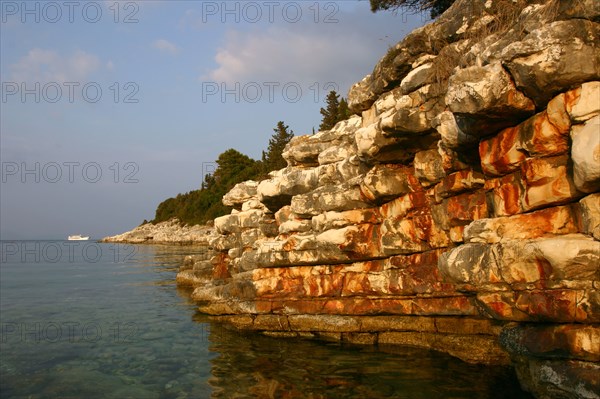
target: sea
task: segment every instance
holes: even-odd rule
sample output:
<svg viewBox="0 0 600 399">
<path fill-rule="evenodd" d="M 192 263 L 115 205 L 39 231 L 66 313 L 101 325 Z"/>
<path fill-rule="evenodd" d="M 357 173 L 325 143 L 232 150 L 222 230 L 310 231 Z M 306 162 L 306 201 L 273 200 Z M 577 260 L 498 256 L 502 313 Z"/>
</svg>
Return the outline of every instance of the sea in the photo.
<svg viewBox="0 0 600 399">
<path fill-rule="evenodd" d="M 175 277 L 184 255 L 202 252 L 202 248 L 175 246 L 127 245 L 57 240 L 53 241 L 0 241 L 0 398 L 171 398 L 175 399 L 196 398 L 425 398 L 531 398 L 520 387 L 512 368 L 471 365 L 441 353 L 409 347 L 376 348 L 296 339 L 269 338 L 255 333 L 241 333 L 211 322 L 189 299 L 190 291 L 176 287 Z"/>
</svg>

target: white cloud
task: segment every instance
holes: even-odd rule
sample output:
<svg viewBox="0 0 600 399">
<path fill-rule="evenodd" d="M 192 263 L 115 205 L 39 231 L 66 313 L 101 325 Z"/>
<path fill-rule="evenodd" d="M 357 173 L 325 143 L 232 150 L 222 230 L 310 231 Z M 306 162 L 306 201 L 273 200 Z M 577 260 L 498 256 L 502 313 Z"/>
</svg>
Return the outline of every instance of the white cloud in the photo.
<svg viewBox="0 0 600 399">
<path fill-rule="evenodd" d="M 336 15 L 340 22 L 334 24 L 314 23 L 308 18 L 297 24 L 281 24 L 262 29 L 229 31 L 214 57 L 216 66 L 202 75 L 199 80 L 203 82 L 211 81 L 231 83 L 264 82 L 297 82 L 303 87 L 310 87 L 316 83 L 322 87 L 329 82 L 336 83 L 341 94 L 345 95 L 350 86 L 371 72 L 376 61 L 385 54 L 389 45 L 393 44 L 405 34 L 397 19 L 390 15 L 380 17 L 380 24 L 374 23 L 369 9 L 365 7 L 347 12 L 341 11 Z"/>
<path fill-rule="evenodd" d="M 173 55 L 177 54 L 179 53 L 179 49 L 177 46 L 165 39 L 159 39 L 155 41 L 154 40 L 153 46 L 161 51 L 169 53 Z"/>
<path fill-rule="evenodd" d="M 100 61 L 97 56 L 81 51 L 77 51 L 70 56 L 63 56 L 55 51 L 37 48 L 33 48 L 26 55 L 10 66 L 13 80 L 17 81 L 28 82 L 34 81 L 43 82 L 57 82 L 61 83 L 71 81 L 80 81 L 87 78 L 90 74 L 97 70 L 100 65 Z"/>
<path fill-rule="evenodd" d="M 113 62 L 114 61 L 110 60 L 106 63 L 106 67 L 109 71 L 113 71 L 115 67 Z"/>
</svg>

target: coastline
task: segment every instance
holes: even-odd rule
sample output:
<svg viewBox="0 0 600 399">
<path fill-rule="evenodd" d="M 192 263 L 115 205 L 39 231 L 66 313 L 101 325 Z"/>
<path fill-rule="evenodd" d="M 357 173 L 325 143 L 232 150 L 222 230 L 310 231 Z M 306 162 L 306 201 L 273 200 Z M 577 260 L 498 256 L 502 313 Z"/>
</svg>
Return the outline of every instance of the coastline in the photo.
<svg viewBox="0 0 600 399">
<path fill-rule="evenodd" d="M 149 223 L 142 224 L 131 230 L 117 235 L 105 237 L 98 241 L 102 243 L 146 244 L 151 245 L 180 245 L 184 246 L 191 245 L 208 245 L 209 238 L 214 230 L 211 226 L 205 225 L 195 225 L 191 226 L 183 225 L 176 218 L 168 221 L 155 224 Z"/>
</svg>

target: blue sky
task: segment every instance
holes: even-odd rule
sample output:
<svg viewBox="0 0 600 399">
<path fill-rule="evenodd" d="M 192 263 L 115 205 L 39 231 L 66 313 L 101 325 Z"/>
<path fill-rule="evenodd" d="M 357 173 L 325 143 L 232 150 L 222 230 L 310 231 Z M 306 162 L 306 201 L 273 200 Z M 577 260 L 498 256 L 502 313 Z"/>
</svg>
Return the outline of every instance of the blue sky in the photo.
<svg viewBox="0 0 600 399">
<path fill-rule="evenodd" d="M 0 196 L 0 239 L 58 239 L 74 233 L 89 234 L 96 239 L 131 229 L 145 219 L 152 219 L 157 204 L 169 197 L 198 188 L 204 171 L 211 170 L 218 155 L 230 147 L 258 159 L 279 119 L 285 121 L 297 135 L 307 134 L 320 123 L 319 110 L 328 91 L 333 88 L 345 96 L 351 84 L 365 77 L 388 48 L 425 21 L 421 15 L 370 13 L 368 1 L 248 1 L 88 1 L 25 2 L 1 0 L 0 67 L 2 85 L 0 118 L 2 177 Z"/>
</svg>

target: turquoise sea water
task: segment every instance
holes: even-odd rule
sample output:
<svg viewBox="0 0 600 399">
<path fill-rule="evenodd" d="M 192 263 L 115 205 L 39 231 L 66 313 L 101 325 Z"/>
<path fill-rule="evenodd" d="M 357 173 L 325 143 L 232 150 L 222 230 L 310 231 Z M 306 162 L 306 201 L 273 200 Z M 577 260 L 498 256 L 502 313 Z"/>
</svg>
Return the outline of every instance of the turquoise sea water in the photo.
<svg viewBox="0 0 600 399">
<path fill-rule="evenodd" d="M 2 241 L 0 257 L 0 398 L 371 398 L 529 398 L 519 387 L 513 372 L 509 368 L 474 366 L 442 354 L 413 348 L 397 348 L 384 352 L 371 347 L 346 346 L 309 341 L 275 339 L 252 334 L 241 334 L 208 322 L 187 298 L 189 293 L 176 287 L 174 280 L 183 256 L 195 252 L 191 247 L 138 246 L 58 241 Z"/>
</svg>

